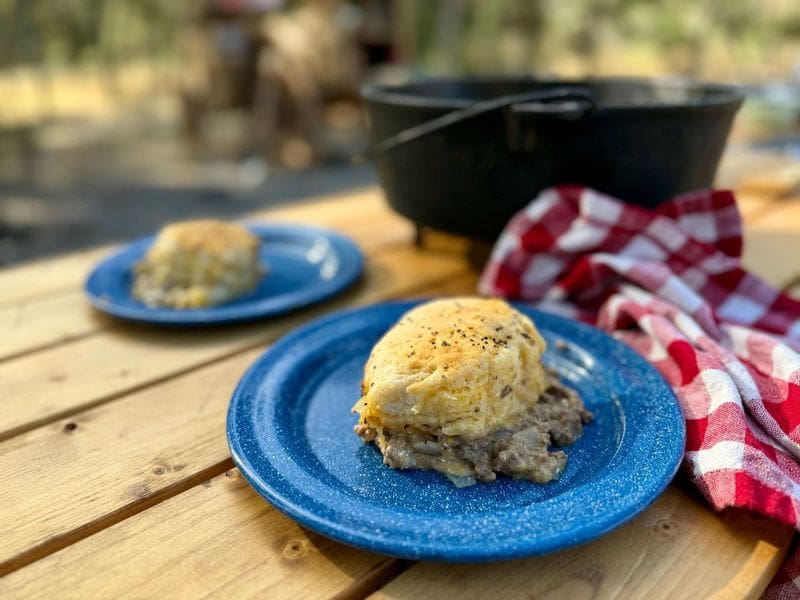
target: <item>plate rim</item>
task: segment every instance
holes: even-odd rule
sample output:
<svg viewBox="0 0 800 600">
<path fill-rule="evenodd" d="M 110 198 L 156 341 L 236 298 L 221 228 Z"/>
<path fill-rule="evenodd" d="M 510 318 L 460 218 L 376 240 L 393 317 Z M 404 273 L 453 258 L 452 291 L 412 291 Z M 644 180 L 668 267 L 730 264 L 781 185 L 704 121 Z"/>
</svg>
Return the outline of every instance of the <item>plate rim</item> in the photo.
<svg viewBox="0 0 800 600">
<path fill-rule="evenodd" d="M 180 310 L 149 307 L 143 304 L 134 307 L 122 306 L 113 299 L 106 299 L 96 280 L 109 268 L 140 247 L 147 247 L 157 238 L 156 234 L 140 237 L 114 250 L 96 262 L 84 281 L 83 288 L 84 294 L 92 306 L 103 313 L 126 320 L 159 325 L 180 326 L 199 326 L 248 321 L 285 314 L 320 302 L 348 289 L 357 281 L 363 272 L 365 260 L 362 252 L 356 243 L 347 236 L 325 228 L 287 222 L 263 223 L 256 221 L 240 221 L 247 229 L 260 238 L 272 234 L 295 234 L 316 235 L 326 238 L 341 257 L 342 271 L 333 278 L 313 288 L 270 297 L 275 298 L 286 297 L 286 301 L 273 306 L 260 306 L 267 298 L 254 298 L 252 302 L 232 306 L 224 304 L 192 310 Z"/>
<path fill-rule="evenodd" d="M 680 468 L 685 446 L 685 419 L 673 391 L 657 370 L 632 349 L 596 327 L 558 315 L 540 310 L 529 304 L 512 302 L 516 307 L 532 313 L 535 319 L 553 320 L 593 335 L 600 335 L 619 347 L 627 357 L 644 366 L 648 381 L 658 380 L 663 391 L 672 401 L 665 411 L 670 413 L 679 434 L 670 444 L 671 455 L 664 452 L 663 467 L 648 488 L 639 494 L 622 515 L 620 507 L 612 512 L 613 516 L 601 522 L 590 521 L 568 531 L 559 533 L 545 540 L 520 541 L 507 547 L 499 548 L 485 546 L 443 547 L 440 542 L 427 542 L 387 539 L 383 536 L 357 531 L 336 521 L 316 513 L 279 490 L 273 489 L 247 455 L 236 432 L 239 419 L 238 408 L 247 387 L 253 384 L 257 390 L 262 381 L 253 381 L 257 372 L 282 359 L 284 350 L 306 335 L 339 321 L 366 311 L 377 311 L 390 306 L 406 310 L 428 299 L 384 302 L 342 310 L 312 321 L 296 329 L 282 338 L 255 360 L 240 379 L 232 395 L 227 414 L 226 434 L 234 463 L 254 490 L 282 512 L 300 524 L 336 541 L 359 548 L 401 558 L 416 560 L 442 560 L 448 562 L 485 562 L 534 556 L 564 549 L 592 541 L 627 523 L 646 509 L 668 486 Z M 570 489 L 577 489 L 593 481 L 603 481 L 601 476 L 587 482 L 583 482 Z M 278 469 L 271 465 L 277 476 L 281 477 Z M 512 509 L 520 511 L 529 506 Z M 304 491 L 300 490 L 303 496 L 310 496 Z M 391 511 L 390 507 L 382 510 Z"/>
</svg>

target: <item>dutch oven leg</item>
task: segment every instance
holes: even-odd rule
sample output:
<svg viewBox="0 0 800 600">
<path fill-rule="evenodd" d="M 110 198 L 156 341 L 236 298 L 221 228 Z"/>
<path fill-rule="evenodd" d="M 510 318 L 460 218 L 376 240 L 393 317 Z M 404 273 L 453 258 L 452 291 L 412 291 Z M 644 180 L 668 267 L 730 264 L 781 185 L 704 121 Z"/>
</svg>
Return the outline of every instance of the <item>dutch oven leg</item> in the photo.
<svg viewBox="0 0 800 600">
<path fill-rule="evenodd" d="M 418 248 L 422 248 L 424 243 L 424 233 L 427 228 L 423 225 L 417 222 L 414 222 L 414 245 Z"/>
</svg>

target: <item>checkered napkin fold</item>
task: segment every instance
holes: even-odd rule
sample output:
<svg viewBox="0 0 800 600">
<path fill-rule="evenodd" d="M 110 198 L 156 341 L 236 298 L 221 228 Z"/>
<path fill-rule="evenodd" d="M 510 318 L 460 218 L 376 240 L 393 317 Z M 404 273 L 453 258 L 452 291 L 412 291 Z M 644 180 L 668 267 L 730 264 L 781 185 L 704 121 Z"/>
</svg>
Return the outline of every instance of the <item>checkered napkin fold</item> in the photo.
<svg viewBox="0 0 800 600">
<path fill-rule="evenodd" d="M 510 221 L 497 242 L 478 286 L 482 294 L 535 301 L 542 308 L 591 322 L 633 347 L 659 370 L 675 391 L 686 419 L 687 441 L 683 467 L 714 509 L 736 506 L 752 510 L 800 528 L 800 304 L 741 268 L 742 228 L 734 197 L 729 191 L 704 191 L 683 195 L 652 210 L 631 206 L 582 186 L 561 186 L 544 191 Z M 800 571 L 800 557 L 793 557 L 784 567 L 798 572 L 778 573 L 788 584 Z"/>
</svg>

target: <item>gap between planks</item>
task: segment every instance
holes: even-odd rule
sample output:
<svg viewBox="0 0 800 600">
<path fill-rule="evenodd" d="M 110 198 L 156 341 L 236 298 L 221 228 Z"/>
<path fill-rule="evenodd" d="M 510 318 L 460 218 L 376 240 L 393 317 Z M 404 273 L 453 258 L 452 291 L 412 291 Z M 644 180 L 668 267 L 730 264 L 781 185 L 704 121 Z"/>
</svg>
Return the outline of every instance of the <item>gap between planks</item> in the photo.
<svg viewBox="0 0 800 600">
<path fill-rule="evenodd" d="M 654 590 L 649 576 L 655 575 L 665 593 L 679 589 L 700 576 L 707 585 L 719 586 L 727 574 L 718 566 L 732 558 L 752 571 L 754 577 L 760 573 L 758 580 L 736 581 L 736 585 L 753 585 L 750 591 L 755 591 L 761 580 L 779 564 L 781 554 L 789 540 L 791 531 L 754 517 L 747 525 L 748 515 L 728 519 L 714 515 L 698 499 L 696 494 L 687 494 L 673 488 L 634 522 L 616 534 L 618 541 L 609 546 L 602 541 L 550 557 L 515 563 L 465 567 L 473 576 L 466 577 L 459 566 L 443 566 L 430 563 L 416 563 L 410 570 L 389 582 L 387 588 L 380 591 L 378 597 L 389 598 L 415 598 L 433 592 L 445 597 L 466 593 L 466 597 L 480 597 L 483 593 L 500 597 L 505 593 L 530 591 L 537 588 L 556 592 L 587 591 L 598 586 L 602 589 L 617 581 L 623 590 Z M 135 529 L 140 523 L 149 522 L 154 526 L 168 527 L 172 520 L 165 500 L 146 511 L 136 511 L 136 517 L 125 519 L 52 554 L 9 577 L 31 586 L 51 586 L 19 588 L 30 592 L 35 589 L 52 591 L 63 584 L 56 575 L 60 564 L 64 571 L 72 572 L 82 564 L 81 555 L 88 548 L 95 548 L 95 556 L 105 555 L 103 548 L 123 550 L 129 539 L 126 535 L 114 544 L 115 535 Z M 165 572 L 147 573 L 164 584 L 177 585 L 182 579 L 172 576 L 188 560 L 180 557 L 211 553 L 212 549 L 186 547 L 183 554 L 168 554 L 177 550 L 171 547 L 163 550 L 172 558 L 166 562 Z M 357 597 L 370 592 L 373 585 L 387 582 L 395 573 L 389 563 L 386 576 L 380 566 L 373 582 L 362 587 L 359 579 L 343 588 L 341 594 L 351 593 Z M 150 582 L 151 577 L 144 577 L 149 564 L 148 559 L 127 566 L 126 580 L 117 582 L 121 589 L 130 589 L 131 578 Z M 185 511 L 199 510 L 193 504 L 197 486 L 169 498 L 170 505 L 183 505 Z M 724 559 L 712 569 L 704 566 L 707 547 L 728 548 Z M 84 582 L 92 576 L 95 582 L 108 580 L 108 572 L 96 564 L 84 574 L 75 576 Z M 233 559 L 233 554 L 225 552 L 239 539 L 234 537 L 225 543 L 219 541 L 214 549 L 222 563 Z M 457 293 L 470 289 L 474 282 L 465 277 L 463 283 L 452 281 L 435 289 L 438 294 L 445 286 Z M 263 574 L 263 570 L 253 566 L 239 575 L 248 584 Z M 218 447 L 209 456 L 223 456 L 224 440 L 219 439 L 223 434 L 214 427 L 210 435 L 216 436 Z M 109 416 L 113 409 L 119 423 L 129 422 L 120 412 L 121 406 L 108 406 L 100 410 Z M 174 430 L 173 435 L 179 437 L 191 434 L 193 438 L 201 435 L 194 424 L 186 424 L 183 434 Z M 296 569 L 287 575 L 294 580 L 319 577 L 313 569 L 304 570 L 300 579 Z M 630 555 L 647 557 L 634 572 L 630 572 Z M 184 377 L 184 383 L 203 389 L 208 388 L 208 381 L 190 381 L 197 378 Z M 329 554 L 334 557 L 352 551 L 336 544 Z M 239 369 L 221 365 L 207 369 L 223 369 L 231 376 Z M 192 544 L 179 535 L 167 545 Z M 174 393 L 163 392 L 168 397 L 178 395 L 177 381 L 168 386 Z M 270 547 L 258 547 L 267 540 L 256 540 L 255 551 L 268 552 Z M 151 398 L 150 403 L 157 407 L 158 395 L 152 391 L 144 394 Z M 205 429 L 214 424 L 219 417 L 210 414 Z M 161 457 L 159 461 L 176 469 L 169 457 Z M 292 581 L 281 581 L 281 590 L 291 589 Z M 131 410 L 143 403 L 125 400 Z M 630 530 L 635 527 L 634 536 L 639 542 L 630 544 Z M 281 516 L 283 526 L 294 526 L 287 518 Z M 215 412 L 228 404 L 225 399 Z M 93 421 L 90 417 L 87 426 L 91 431 Z M 295 581 L 295 585 L 305 585 L 307 581 Z M 220 460 L 209 460 L 212 465 L 219 464 Z M 121 560 L 103 559 L 116 563 L 125 562 Z M 662 578 L 661 573 L 669 574 L 669 580 Z M 214 392 L 212 396 L 219 399 L 220 393 Z M 233 359 L 236 364 L 248 361 Z M 207 577 L 206 572 L 194 577 Z M 430 587 L 431 580 L 436 583 L 435 588 Z M 229 573 L 238 582 L 239 576 Z M 247 488 L 249 496 L 256 494 Z M 99 428 L 101 424 L 98 420 L 94 427 Z M 78 431 L 85 427 L 81 421 Z M 439 574 L 439 568 L 448 570 Z"/>
<path fill-rule="evenodd" d="M 402 600 L 433 596 L 444 598 L 522 597 L 669 597 L 691 588 L 698 595 L 757 597 L 779 564 L 791 536 L 791 529 L 740 510 L 715 515 L 682 477 L 640 516 L 617 531 L 592 543 L 543 557 L 479 565 L 468 565 L 396 561 L 339 545 L 301 527 L 266 504 L 244 481 L 236 469 L 180 493 L 132 518 L 121 521 L 8 576 L 0 586 L 10 597 L 49 597 L 62 590 L 62 597 L 122 596 L 134 589 L 138 595 L 159 596 L 181 584 L 181 596 L 194 597 L 221 592 L 234 580 L 240 588 L 272 598 L 316 597 L 359 598 L 376 591 L 374 598 Z M 340 590 L 330 595 L 312 587 L 331 577 L 338 578 Z M 244 529 L 236 525 L 255 511 L 259 521 Z M 213 518 L 216 531 L 200 534 L 204 520 Z M 213 494 L 212 487 L 225 485 L 228 495 Z M 209 555 L 215 558 L 213 566 L 203 563 Z M 340 562 L 345 555 L 351 563 L 347 569 Z M 355 576 L 352 561 L 362 566 Z M 710 551 L 715 553 L 715 560 L 707 560 Z M 267 527 L 269 535 L 260 534 Z"/>
<path fill-rule="evenodd" d="M 112 244 L 68 254 L 46 258 L 0 270 L 0 306 L 5 306 L 18 302 L 44 297 L 54 292 L 75 289 L 76 280 L 82 283 L 92 266 L 120 245 Z M 335 195 L 315 197 L 294 205 L 271 208 L 246 215 L 241 220 L 294 222 L 326 228 L 337 228 L 355 223 L 369 223 L 371 219 L 390 216 L 410 228 L 410 224 L 394 213 L 386 206 L 379 188 L 373 187 Z"/>
<path fill-rule="evenodd" d="M 411 600 L 428 597 L 470 600 L 485 598 L 647 598 L 652 600 L 684 597 L 757 598 L 781 564 L 793 534 L 792 528 L 769 519 L 737 509 L 715 514 L 687 480 L 680 474 L 659 498 L 631 522 L 590 543 L 544 556 L 483 564 L 451 564 L 420 561 L 372 595 L 369 600 Z"/>
<path fill-rule="evenodd" d="M 5 423 L 0 425 L 0 442 L 24 432 L 92 407 L 98 406 L 135 391 L 158 384 L 220 359 L 240 353 L 269 341 L 306 321 L 320 316 L 325 313 L 350 306 L 354 302 L 361 305 L 374 301 L 386 300 L 430 289 L 455 277 L 464 275 L 468 270 L 468 266 L 453 264 L 439 277 L 427 276 L 429 280 L 416 284 L 409 278 L 399 288 L 384 290 L 365 281 L 361 286 L 331 301 L 278 319 L 213 332 L 191 331 L 170 332 L 172 339 L 185 338 L 188 345 L 195 341 L 202 343 L 201 335 L 212 336 L 208 348 L 202 346 L 192 349 L 198 352 L 197 356 L 190 355 L 189 348 L 175 359 L 174 365 L 164 372 L 144 374 L 139 382 L 107 383 L 105 393 L 101 392 L 102 384 L 85 393 L 95 393 L 95 397 L 86 399 L 82 396 L 66 408 L 61 410 L 47 407 L 69 400 L 63 396 L 62 384 L 56 376 L 65 369 L 64 363 L 68 358 L 51 358 L 48 362 L 56 371 L 46 377 L 53 378 L 47 394 L 43 387 L 22 406 L 15 407 L 22 412 L 16 419 L 10 412 Z M 6 396 L 15 396 L 14 389 L 21 393 L 42 378 L 42 368 L 37 364 L 30 364 L 40 358 L 42 354 L 20 358 L 33 369 L 28 377 L 17 362 L 12 361 L 0 366 L 0 374 L 5 373 L 5 385 L 0 384 Z M 154 352 L 149 345 L 135 346 L 146 337 L 131 335 L 132 324 L 118 331 L 126 334 L 134 346 L 128 352 L 136 356 Z M 388 253 L 373 258 L 367 266 L 368 270 L 381 267 L 380 258 L 399 259 L 402 264 L 404 249 L 398 256 Z M 146 328 L 147 340 L 157 347 L 162 331 Z M 106 351 L 115 347 L 111 344 L 102 344 L 89 357 L 103 356 Z M 103 339 L 87 339 L 85 345 L 101 344 Z M 77 347 L 68 346 L 62 349 L 69 354 Z M 123 339 L 121 348 L 128 348 L 128 342 Z M 59 347 L 49 354 L 62 353 Z M 406 276 L 415 275 L 409 271 Z"/>
<path fill-rule="evenodd" d="M 46 556 L 58 551 L 114 524 L 135 515 L 161 502 L 195 486 L 234 467 L 231 457 L 225 460 L 208 467 L 183 480 L 178 481 L 172 485 L 161 489 L 157 492 L 144 498 L 140 502 L 121 506 L 119 509 L 106 514 L 62 535 L 54 535 L 41 544 L 24 551 L 11 560 L 0 564 L 0 577 Z"/>
<path fill-rule="evenodd" d="M 231 596 L 231 586 L 250 597 L 289 598 L 309 597 L 339 600 L 364 598 L 405 571 L 412 563 L 347 547 L 304 528 L 279 512 L 251 489 L 237 469 L 231 469 L 142 512 L 10 574 L 0 581 L 0 594 L 12 598 L 43 598 L 57 596 L 64 598 L 106 597 L 162 597 L 179 592 L 182 597 Z"/>
<path fill-rule="evenodd" d="M 46 425 L 0 444 L 0 472 L 7 485 L 0 485 L 0 500 L 8 509 L 6 515 L 0 514 L 1 529 L 5 531 L 5 552 L 0 548 L 0 573 L 7 573 L 71 544 L 143 509 L 135 507 L 155 494 L 160 501 L 186 488 L 177 484 L 190 476 L 195 484 L 201 481 L 194 473 L 208 474 L 223 470 L 229 455 L 225 439 L 224 416 L 233 385 L 246 367 L 262 350 L 251 348 L 154 387 L 150 386 L 106 404 L 76 413 L 70 423 Z M 470 273 L 447 281 L 444 286 L 464 291 L 474 286 L 476 274 Z M 439 282 L 430 282 L 417 292 L 432 293 L 440 290 Z M 151 449 L 163 444 L 168 449 L 160 453 Z M 39 498 L 43 501 L 33 505 L 25 498 Z M 140 415 L 146 422 L 137 425 Z M 82 496 L 87 505 L 78 504 Z"/>
<path fill-rule="evenodd" d="M 63 290 L 57 294 L 36 300 L 24 301 L 0 309 L 0 328 L 6 335 L 3 346 L 0 350 L 0 363 L 32 354 L 50 348 L 81 340 L 110 328 L 131 326 L 119 322 L 91 308 L 80 291 Z M 800 279 L 800 270 L 785 261 L 777 260 L 775 241 L 777 235 L 783 249 L 800 251 L 797 233 L 765 231 L 757 228 L 749 232 L 745 243 L 744 265 L 774 285 L 796 294 L 792 288 Z M 353 237 L 363 246 L 377 252 L 384 252 L 406 245 L 411 233 L 409 228 L 394 223 L 392 227 L 380 227 L 385 232 L 391 232 L 387 238 L 376 239 L 374 227 L 357 233 Z"/>
<path fill-rule="evenodd" d="M 161 328 L 132 323 L 106 329 L 102 336 L 92 336 L 15 360 L 0 363 L 0 395 L 18 398 L 0 428 L 0 439 L 30 428 L 30 423 L 42 423 L 55 414 L 62 416 L 75 410 L 78 406 L 92 404 L 138 386 L 218 356 L 229 354 L 231 350 L 260 341 L 266 329 L 283 326 L 287 323 L 296 325 L 325 311 L 346 306 L 348 302 L 368 303 L 399 295 L 465 272 L 470 266 L 464 255 L 464 240 L 444 238 L 435 251 L 420 250 L 402 243 L 390 245 L 369 257 L 361 281 L 347 292 L 329 301 L 284 317 L 222 327 L 191 329 Z"/>
<path fill-rule="evenodd" d="M 75 284 L 68 289 L 59 289 L 48 295 L 32 299 L 23 299 L 0 307 L 0 329 L 6 332 L 5 342 L 0 350 L 0 362 L 87 337 L 109 328 L 127 326 L 92 308 L 78 288 L 85 274 L 81 271 L 74 273 Z M 407 247 L 412 236 L 411 225 L 385 210 L 367 222 L 358 222 L 339 227 L 338 231 L 352 238 L 368 256 L 374 256 L 403 246 Z M 92 265 L 87 265 L 85 271 Z"/>
<path fill-rule="evenodd" d="M 135 327 L 137 323 L 123 322 L 106 315 L 90 306 L 83 293 L 70 290 L 64 290 L 55 297 L 51 296 L 0 308 L 0 329 L 6 332 L 5 346 L 0 349 L 0 363 L 97 335 L 105 330 Z M 406 246 L 404 234 L 374 245 L 375 256 Z M 18 316 L 24 314 L 24 319 Z"/>
</svg>

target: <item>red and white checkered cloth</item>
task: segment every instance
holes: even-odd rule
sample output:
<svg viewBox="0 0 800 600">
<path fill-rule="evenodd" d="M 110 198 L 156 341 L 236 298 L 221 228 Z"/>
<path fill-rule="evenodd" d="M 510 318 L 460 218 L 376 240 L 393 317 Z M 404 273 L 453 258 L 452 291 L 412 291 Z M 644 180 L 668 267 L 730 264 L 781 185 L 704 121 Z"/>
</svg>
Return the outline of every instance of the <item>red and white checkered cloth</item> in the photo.
<svg viewBox="0 0 800 600">
<path fill-rule="evenodd" d="M 482 294 L 537 301 L 540 307 L 595 323 L 645 356 L 662 374 L 675 391 L 686 418 L 687 444 L 683 467 L 715 510 L 733 506 L 753 510 L 800 528 L 800 304 L 741 268 L 742 228 L 734 197 L 729 191 L 704 191 L 683 195 L 652 210 L 631 206 L 581 186 L 562 186 L 544 191 L 512 219 L 498 240 L 478 286 Z M 800 596 L 800 554 L 789 557 L 766 593 L 769 598 Z"/>
</svg>

